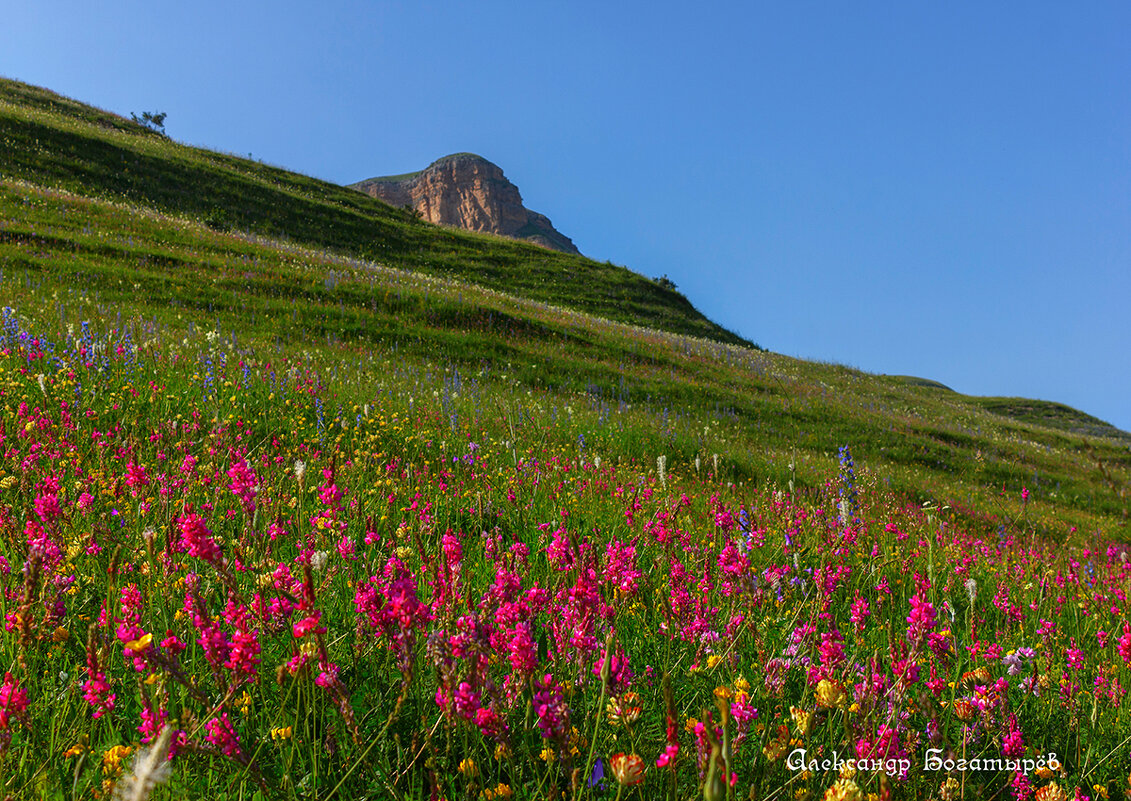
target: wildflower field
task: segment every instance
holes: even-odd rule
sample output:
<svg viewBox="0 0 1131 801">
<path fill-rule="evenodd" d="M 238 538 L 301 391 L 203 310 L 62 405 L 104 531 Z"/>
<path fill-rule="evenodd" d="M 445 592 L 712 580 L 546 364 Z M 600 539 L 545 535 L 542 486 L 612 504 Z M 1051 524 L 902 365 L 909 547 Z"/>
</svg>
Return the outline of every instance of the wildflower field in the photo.
<svg viewBox="0 0 1131 801">
<path fill-rule="evenodd" d="M 932 386 L 599 319 L 561 307 L 209 226 L 197 219 L 2 178 L 0 185 L 0 645 L 0 797 L 276 799 L 1053 799 L 1131 797 L 1131 639 L 1126 492 L 1131 466 L 1127 434 L 1055 404 L 970 398 Z"/>
<path fill-rule="evenodd" d="M 158 781 L 154 797 L 247 798 L 710 798 L 1017 797 L 1122 797 L 1127 789 L 1131 631 L 1125 611 L 1131 579 L 1126 547 L 1078 532 L 1038 538 L 1026 518 L 1027 488 L 1009 494 L 1007 523 L 899 498 L 842 447 L 822 484 L 801 490 L 773 482 L 727 481 L 728 467 L 708 453 L 678 464 L 585 443 L 600 438 L 599 410 L 537 426 L 549 400 L 542 392 L 516 398 L 446 378 L 430 393 L 423 375 L 382 375 L 374 363 L 334 381 L 315 357 L 238 355 L 210 334 L 177 351 L 154 339 L 141 346 L 127 328 L 39 332 L 6 307 L 0 337 L 0 573 L 4 617 L 0 776 L 12 796 L 107 797 L 137 781 Z M 862 761 L 866 769 L 822 765 L 829 758 Z"/>
<path fill-rule="evenodd" d="M 328 383 L 312 362 L 239 358 L 204 341 L 195 360 L 136 345 L 126 333 L 83 327 L 57 342 L 24 327 L 16 310 L 5 309 L 0 340 L 0 580 L 3 608 L 0 774 L 8 794 L 106 798 L 157 747 L 156 798 L 692 798 L 893 798 L 1064 797 L 1063 791 L 1120 799 L 1127 784 L 1131 634 L 1125 611 L 1131 578 L 1125 550 L 1098 537 L 1069 547 L 1033 536 L 1025 520 L 1026 489 L 1007 500 L 1017 513 L 1011 525 L 987 526 L 946 507 L 909 505 L 880 487 L 844 447 L 826 482 L 810 490 L 726 480 L 709 454 L 681 468 L 563 445 L 561 436 L 518 445 L 507 412 L 473 413 L 492 404 L 472 386 L 448 400 L 379 391 L 361 405 L 362 377 Z M 867 766 L 857 770 L 816 765 L 833 754 Z M 959 758 L 996 767 L 958 772 Z"/>
</svg>

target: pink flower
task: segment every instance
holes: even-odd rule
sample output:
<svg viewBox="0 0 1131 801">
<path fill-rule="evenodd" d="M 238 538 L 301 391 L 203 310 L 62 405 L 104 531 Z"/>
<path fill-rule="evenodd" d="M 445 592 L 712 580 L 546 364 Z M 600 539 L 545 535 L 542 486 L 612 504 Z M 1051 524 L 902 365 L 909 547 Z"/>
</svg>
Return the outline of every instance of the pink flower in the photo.
<svg viewBox="0 0 1131 801">
<path fill-rule="evenodd" d="M 45 492 L 35 498 L 34 505 L 36 513 L 46 525 L 50 525 L 61 515 L 61 508 L 59 503 L 57 494 L 53 492 Z"/>
<path fill-rule="evenodd" d="M 320 625 L 321 610 L 314 610 L 310 615 L 296 622 L 293 626 L 293 633 L 296 638 L 301 638 L 311 633 L 318 634 L 326 633 L 326 628 Z"/>
<path fill-rule="evenodd" d="M 240 755 L 239 739 L 225 712 L 218 717 L 211 719 L 206 726 L 207 733 L 205 740 L 219 748 L 226 756 L 235 757 Z"/>
<path fill-rule="evenodd" d="M 1011 791 L 1013 798 L 1017 801 L 1027 801 L 1032 797 L 1033 791 L 1032 785 L 1027 776 L 1018 770 L 1014 775 L 1010 783 Z"/>
<path fill-rule="evenodd" d="M 214 540 L 202 517 L 193 513 L 189 506 L 184 515 L 177 518 L 182 537 L 181 545 L 191 556 L 195 556 L 213 564 L 219 563 L 222 557 L 220 547 Z"/>
<path fill-rule="evenodd" d="M 255 475 L 248 466 L 245 460 L 241 458 L 231 466 L 227 473 L 230 479 L 229 488 L 239 500 L 246 514 L 251 515 L 255 509 L 255 499 L 259 489 L 259 481 Z"/>
<path fill-rule="evenodd" d="M 159 707 L 155 715 L 147 706 L 143 705 L 140 714 L 142 721 L 141 725 L 137 726 L 137 730 L 141 735 L 141 742 L 146 745 L 158 734 L 167 718 L 167 711 L 163 708 Z"/>
<path fill-rule="evenodd" d="M 232 637 L 232 645 L 228 659 L 224 665 L 233 673 L 233 678 L 237 681 L 254 679 L 257 673 L 257 667 L 260 661 L 260 648 L 257 631 L 238 630 Z"/>
<path fill-rule="evenodd" d="M 342 559 L 353 560 L 357 558 L 355 554 L 355 544 L 352 538 L 348 534 L 342 536 L 337 545 L 337 550 Z"/>
<path fill-rule="evenodd" d="M 127 467 L 127 472 L 126 483 L 131 489 L 131 493 L 135 498 L 138 494 L 138 487 L 149 485 L 149 479 L 146 473 L 144 466 L 140 466 L 131 461 Z"/>
<path fill-rule="evenodd" d="M 1118 647 L 1118 651 L 1125 663 L 1131 664 L 1131 624 L 1124 623 L 1123 628 L 1123 633 L 1119 640 Z"/>
<path fill-rule="evenodd" d="M 1023 757 L 1025 750 L 1025 744 L 1021 733 L 1017 726 L 1015 716 L 1011 715 L 1008 722 L 1009 730 L 1002 740 L 1002 752 L 1005 757 L 1013 759 Z"/>
<path fill-rule="evenodd" d="M 10 673 L 5 673 L 4 681 L 0 688 L 0 731 L 8 727 L 11 716 L 19 716 L 26 710 L 28 703 L 26 691 L 18 687 L 16 682 Z"/>
<path fill-rule="evenodd" d="M 480 731 L 485 736 L 496 740 L 506 729 L 506 724 L 495 710 L 484 707 L 477 710 L 475 714 L 475 722 Z"/>
<path fill-rule="evenodd" d="M 215 622 L 210 620 L 201 629 L 201 634 L 198 641 L 204 652 L 205 657 L 212 667 L 218 670 L 228 663 L 231 653 L 231 645 L 225 632 Z"/>
<path fill-rule="evenodd" d="M 911 600 L 912 611 L 907 618 L 908 627 L 907 634 L 908 640 L 911 644 L 913 649 L 919 646 L 936 625 L 936 613 L 933 605 L 926 601 L 920 594 L 916 593 Z"/>
<path fill-rule="evenodd" d="M 679 744 L 667 744 L 663 753 L 656 761 L 656 766 L 661 768 L 673 763 L 673 762 L 679 751 Z"/>
<path fill-rule="evenodd" d="M 870 608 L 866 599 L 858 592 L 857 592 L 851 608 L 850 620 L 854 625 L 855 632 L 858 634 L 862 633 L 866 625 L 867 620 L 870 614 Z"/>
<path fill-rule="evenodd" d="M 171 630 L 167 630 L 165 639 L 161 640 L 161 647 L 165 650 L 174 655 L 178 654 L 184 651 L 187 647 Z"/>
<path fill-rule="evenodd" d="M 829 675 L 845 662 L 846 658 L 843 646 L 843 637 L 838 631 L 834 630 L 822 634 L 822 642 L 818 649 L 823 670 L 823 675 Z"/>
<path fill-rule="evenodd" d="M 554 682 L 550 674 L 546 674 L 542 679 L 535 682 L 536 689 L 533 700 L 533 708 L 538 719 L 537 724 L 542 734 L 543 738 L 560 740 L 569 732 L 569 718 L 562 691 Z"/>
<path fill-rule="evenodd" d="M 449 567 L 453 567 L 462 561 L 462 545 L 457 535 L 454 535 L 451 529 L 448 529 L 441 539 L 442 546 L 444 555 L 448 563 Z"/>
<path fill-rule="evenodd" d="M 90 706 L 94 707 L 93 718 L 97 719 L 107 712 L 113 710 L 115 705 L 116 695 L 109 693 L 110 686 L 106 679 L 105 673 L 101 670 L 97 655 L 97 649 L 92 649 L 87 651 L 87 659 L 86 670 L 88 677 L 84 684 L 84 698 Z"/>
<path fill-rule="evenodd" d="M 455 706 L 457 714 L 469 720 L 473 718 L 479 705 L 480 695 L 473 689 L 469 683 L 465 681 L 460 683 L 455 693 Z"/>
<path fill-rule="evenodd" d="M 1085 663 L 1083 652 L 1076 647 L 1074 638 L 1070 638 L 1071 646 L 1066 652 L 1067 663 L 1073 670 L 1083 670 Z"/>
<path fill-rule="evenodd" d="M 619 695 L 629 687 L 634 674 L 630 667 L 628 658 L 622 650 L 611 656 L 609 664 L 608 678 L 608 692 L 613 695 Z M 592 670 L 593 675 L 601 677 L 605 665 L 606 653 L 603 649 Z"/>
<path fill-rule="evenodd" d="M 509 644 L 509 660 L 513 670 L 517 673 L 529 676 L 537 669 L 538 663 L 537 647 L 531 635 L 529 623 L 519 622 L 514 628 Z"/>
</svg>

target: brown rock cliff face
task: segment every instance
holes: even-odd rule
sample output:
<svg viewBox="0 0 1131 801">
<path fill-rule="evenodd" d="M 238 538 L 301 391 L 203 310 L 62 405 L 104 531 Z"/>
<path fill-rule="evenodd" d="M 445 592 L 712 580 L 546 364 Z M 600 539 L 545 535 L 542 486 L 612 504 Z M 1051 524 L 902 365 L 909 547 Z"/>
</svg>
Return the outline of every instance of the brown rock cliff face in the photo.
<svg viewBox="0 0 1131 801">
<path fill-rule="evenodd" d="M 448 156 L 438 160 L 419 173 L 371 179 L 351 185 L 356 189 L 396 206 L 413 208 L 426 221 L 481 232 L 487 232 L 529 241 L 552 249 L 575 254 L 580 253 L 570 239 L 557 231 L 544 215 L 526 209 L 517 187 L 505 177 L 501 168 L 478 155 L 464 153 Z"/>
</svg>

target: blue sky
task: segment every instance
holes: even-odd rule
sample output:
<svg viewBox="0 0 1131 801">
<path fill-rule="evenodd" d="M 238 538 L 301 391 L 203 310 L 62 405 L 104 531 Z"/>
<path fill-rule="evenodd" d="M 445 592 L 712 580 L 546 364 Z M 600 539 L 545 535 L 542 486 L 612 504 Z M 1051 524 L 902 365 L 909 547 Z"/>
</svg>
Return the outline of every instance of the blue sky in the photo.
<svg viewBox="0 0 1131 801">
<path fill-rule="evenodd" d="M 545 214 L 588 255 L 673 280 L 707 316 L 776 352 L 845 364 L 871 372 L 925 376 L 969 394 L 1024 396 L 1064 402 L 1131 431 L 1131 7 L 1125 2 L 886 2 L 567 3 L 437 2 L 106 3 L 39 1 L 9 5 L 0 32 L 0 72 L 120 113 L 165 110 L 169 135 L 181 141 L 234 152 L 340 183 L 414 170 L 449 152 L 474 151 L 497 163 L 520 188 L 527 206 Z"/>
</svg>

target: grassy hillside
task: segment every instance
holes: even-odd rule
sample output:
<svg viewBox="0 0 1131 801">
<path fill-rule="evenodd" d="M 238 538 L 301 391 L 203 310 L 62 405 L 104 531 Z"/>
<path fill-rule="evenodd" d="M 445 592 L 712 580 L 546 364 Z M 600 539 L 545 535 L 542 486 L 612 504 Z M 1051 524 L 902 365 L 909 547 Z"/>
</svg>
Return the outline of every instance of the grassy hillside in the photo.
<svg viewBox="0 0 1131 801">
<path fill-rule="evenodd" d="M 464 279 L 501 261 L 522 273 L 569 264 L 632 283 L 631 274 L 497 240 L 439 232 L 351 192 L 239 159 L 181 147 L 119 119 L 13 83 L 0 112 L 5 174 L 0 179 L 0 571 L 0 795 L 6 798 L 303 799 L 831 799 L 962 797 L 1130 798 L 1131 642 L 1127 507 L 1131 452 L 1126 434 L 1059 404 L 967 397 L 925 379 L 873 375 L 654 327 L 589 314 L 564 302 L 558 275 L 533 298 Z M 853 774 L 796 766 L 798 748 L 817 761 L 839 754 L 868 761 Z M 450 270 L 411 261 L 442 242 L 451 242 Z M 363 258 L 363 246 L 402 254 L 405 262 Z"/>
<path fill-rule="evenodd" d="M 214 331 L 239 352 L 265 348 L 282 354 L 316 350 L 332 361 L 409 366 L 423 372 L 443 371 L 496 386 L 522 387 L 548 394 L 555 417 L 564 406 L 589 409 L 602 423 L 591 436 L 626 437 L 626 454 L 665 454 L 673 466 L 722 454 L 727 473 L 735 479 L 818 485 L 838 446 L 845 443 L 891 487 L 919 501 L 943 498 L 996 519 L 1002 490 L 1031 492 L 1028 514 L 1049 517 L 1041 526 L 1051 531 L 1067 522 L 1088 529 L 1126 526 L 1126 482 L 1131 469 L 1131 449 L 1119 431 L 1098 424 L 1084 433 L 1073 431 L 1066 412 L 1055 426 L 1018 402 L 1002 405 L 897 377 L 874 376 L 839 366 L 804 362 L 765 352 L 620 324 L 481 287 L 238 233 L 216 231 L 204 224 L 131 206 L 5 180 L 0 186 L 0 274 L 8 303 L 26 313 L 44 305 L 47 290 L 60 311 L 38 311 L 57 327 L 89 318 L 117 331 L 125 320 L 143 320 L 154 337 L 175 342 L 191 332 Z"/>
<path fill-rule="evenodd" d="M 618 320 L 738 344 L 752 344 L 704 318 L 682 295 L 625 268 L 498 237 L 460 232 L 419 221 L 415 216 L 349 189 L 231 155 L 181 145 L 138 124 L 35 87 L 9 80 L 0 80 L 0 174 L 87 195 L 121 199 L 204 221 L 213 228 L 276 237 L 434 275 L 467 280 L 488 287 Z"/>
</svg>

